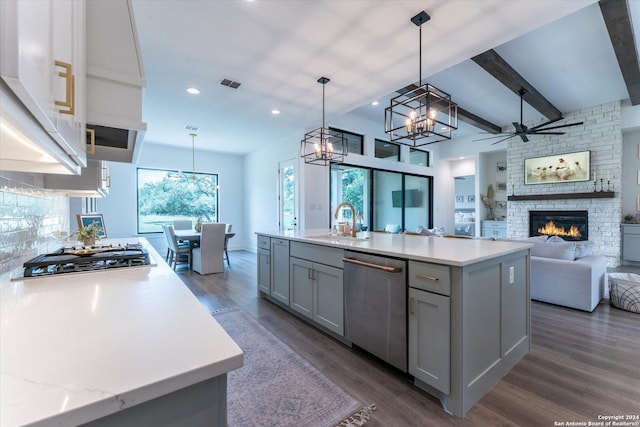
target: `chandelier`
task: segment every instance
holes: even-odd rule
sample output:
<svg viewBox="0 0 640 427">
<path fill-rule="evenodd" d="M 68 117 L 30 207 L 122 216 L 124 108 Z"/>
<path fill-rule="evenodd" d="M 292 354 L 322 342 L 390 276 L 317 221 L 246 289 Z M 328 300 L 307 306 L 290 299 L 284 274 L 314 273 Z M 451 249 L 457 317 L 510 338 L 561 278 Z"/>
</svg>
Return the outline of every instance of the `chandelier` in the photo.
<svg viewBox="0 0 640 427">
<path fill-rule="evenodd" d="M 348 154 L 348 150 L 345 136 L 342 132 L 331 129 L 325 128 L 325 85 L 331 80 L 325 77 L 322 77 L 317 81 L 323 85 L 322 122 L 322 127 L 306 133 L 301 143 L 301 157 L 304 158 L 305 163 L 314 164 L 325 166 L 333 162 L 340 162 L 344 161 L 344 157 Z"/>
<path fill-rule="evenodd" d="M 451 101 L 451 95 L 429 84 L 422 84 L 422 24 L 430 20 L 430 16 L 424 10 L 410 19 L 419 28 L 419 86 L 411 85 L 404 88 L 401 94 L 391 99 L 390 106 L 385 109 L 385 131 L 389 136 L 391 141 L 415 147 L 451 139 L 453 130 L 457 129 L 457 105 Z"/>
</svg>

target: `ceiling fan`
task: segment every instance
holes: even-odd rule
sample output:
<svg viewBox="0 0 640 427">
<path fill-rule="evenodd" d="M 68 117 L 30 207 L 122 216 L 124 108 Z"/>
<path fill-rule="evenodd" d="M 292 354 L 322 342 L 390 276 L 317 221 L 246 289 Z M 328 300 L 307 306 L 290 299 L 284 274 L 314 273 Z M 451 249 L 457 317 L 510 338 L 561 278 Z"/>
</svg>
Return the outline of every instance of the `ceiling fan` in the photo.
<svg viewBox="0 0 640 427">
<path fill-rule="evenodd" d="M 565 118 L 562 117 L 556 118 L 530 128 L 529 128 L 523 124 L 523 97 L 528 91 L 522 87 L 518 91 L 520 98 L 520 122 L 512 122 L 516 132 L 507 133 L 508 136 L 504 137 L 505 133 L 503 133 L 489 137 L 475 140 L 473 141 L 478 141 L 496 138 L 503 138 L 491 144 L 493 145 L 512 138 L 518 135 L 524 143 L 529 141 L 528 135 L 562 135 L 566 132 L 551 131 L 554 130 L 583 124 L 583 122 L 578 122 L 553 126 L 547 126 Z"/>
</svg>

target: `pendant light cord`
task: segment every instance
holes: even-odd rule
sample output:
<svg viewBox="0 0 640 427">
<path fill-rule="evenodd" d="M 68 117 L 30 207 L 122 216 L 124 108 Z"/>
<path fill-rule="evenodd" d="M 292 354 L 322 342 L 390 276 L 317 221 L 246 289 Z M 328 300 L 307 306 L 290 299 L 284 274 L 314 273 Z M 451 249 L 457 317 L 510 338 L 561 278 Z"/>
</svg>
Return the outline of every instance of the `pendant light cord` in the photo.
<svg viewBox="0 0 640 427">
<path fill-rule="evenodd" d="M 322 129 L 326 128 L 325 127 L 325 88 L 326 84 L 324 82 L 322 86 L 323 90 L 323 95 L 322 114 Z"/>
<path fill-rule="evenodd" d="M 421 48 L 422 40 L 422 24 L 420 24 L 419 29 L 419 85 L 417 86 L 421 87 L 422 86 L 421 82 L 422 70 L 422 46 Z"/>
</svg>

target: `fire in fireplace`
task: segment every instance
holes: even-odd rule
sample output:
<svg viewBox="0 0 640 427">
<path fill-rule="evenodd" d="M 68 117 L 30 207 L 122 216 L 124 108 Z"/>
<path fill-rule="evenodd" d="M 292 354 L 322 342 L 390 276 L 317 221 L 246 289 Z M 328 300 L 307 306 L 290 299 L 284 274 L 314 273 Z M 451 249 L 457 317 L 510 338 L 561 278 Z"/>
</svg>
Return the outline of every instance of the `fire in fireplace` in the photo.
<svg viewBox="0 0 640 427">
<path fill-rule="evenodd" d="M 558 236 L 566 240 L 576 241 L 583 240 L 588 240 L 588 211 L 529 211 L 529 236 L 545 235 L 552 236 Z"/>
</svg>

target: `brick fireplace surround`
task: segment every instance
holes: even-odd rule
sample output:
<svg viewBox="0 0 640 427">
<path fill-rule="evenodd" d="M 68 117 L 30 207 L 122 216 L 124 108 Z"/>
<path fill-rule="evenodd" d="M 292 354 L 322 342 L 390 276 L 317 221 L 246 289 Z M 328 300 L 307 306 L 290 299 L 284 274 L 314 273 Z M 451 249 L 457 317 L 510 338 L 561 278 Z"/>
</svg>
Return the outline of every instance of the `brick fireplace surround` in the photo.
<svg viewBox="0 0 640 427">
<path fill-rule="evenodd" d="M 605 256 L 609 267 L 617 267 L 620 257 L 620 226 L 622 214 L 621 179 L 623 143 L 621 125 L 621 113 L 620 102 L 614 102 L 565 114 L 565 122 L 584 121 L 584 125 L 564 129 L 567 134 L 551 137 L 535 136 L 526 144 L 519 138 L 513 138 L 508 141 L 507 153 L 509 189 L 508 195 L 511 196 L 511 187 L 515 195 L 532 195 L 593 192 L 593 182 L 575 182 L 528 185 L 524 185 L 524 159 L 536 157 L 591 150 L 591 174 L 596 173 L 598 177 L 610 177 L 610 187 L 615 193 L 614 198 L 595 198 L 513 201 L 509 201 L 507 214 L 508 236 L 514 238 L 520 238 L 529 236 L 529 210 L 587 210 L 589 221 L 588 231 L 589 239 L 595 243 L 594 253 Z"/>
</svg>

